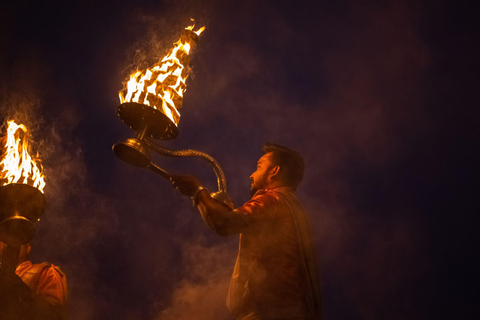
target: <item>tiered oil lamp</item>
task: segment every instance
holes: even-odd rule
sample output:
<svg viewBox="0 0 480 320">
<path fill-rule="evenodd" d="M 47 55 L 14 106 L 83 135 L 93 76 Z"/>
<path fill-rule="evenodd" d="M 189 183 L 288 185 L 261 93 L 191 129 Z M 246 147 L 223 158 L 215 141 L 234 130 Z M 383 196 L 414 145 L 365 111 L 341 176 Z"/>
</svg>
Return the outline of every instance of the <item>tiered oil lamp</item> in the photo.
<svg viewBox="0 0 480 320">
<path fill-rule="evenodd" d="M 216 160 L 211 156 L 203 152 L 191 149 L 185 150 L 176 150 L 168 149 L 157 144 L 154 140 L 170 140 L 175 138 L 179 135 L 178 126 L 180 115 L 178 111 L 181 107 L 186 86 L 185 82 L 188 75 L 185 67 L 189 61 L 189 54 L 204 27 L 194 32 L 192 26 L 186 28 L 180 39 L 169 52 L 158 64 L 144 72 L 137 71 L 131 75 L 125 89 L 120 92 L 120 105 L 116 111 L 122 121 L 137 133 L 136 137 L 119 142 L 113 146 L 114 153 L 121 159 L 130 164 L 138 167 L 147 168 L 170 180 L 171 174 L 151 161 L 150 151 L 154 151 L 165 156 L 174 157 L 198 157 L 210 162 L 217 176 L 218 192 L 211 194 L 215 198 L 233 209 L 233 204 L 226 192 L 226 180 L 222 169 Z"/>
<path fill-rule="evenodd" d="M 46 202 L 43 192 L 45 184 L 41 165 L 29 156 L 28 149 L 27 128 L 23 125 L 18 125 L 13 121 L 9 121 L 3 147 L 0 164 L 0 240 L 7 245 L 2 257 L 1 271 L 10 274 L 15 272 L 21 245 L 29 243 L 35 235 L 36 230 L 34 224 L 45 211 Z"/>
</svg>

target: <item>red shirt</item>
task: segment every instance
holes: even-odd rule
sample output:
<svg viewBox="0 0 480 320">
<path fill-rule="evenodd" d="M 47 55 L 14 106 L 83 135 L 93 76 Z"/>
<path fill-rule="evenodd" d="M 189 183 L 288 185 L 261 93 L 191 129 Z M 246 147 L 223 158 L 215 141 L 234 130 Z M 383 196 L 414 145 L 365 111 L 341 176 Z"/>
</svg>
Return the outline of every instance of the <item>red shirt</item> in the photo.
<svg viewBox="0 0 480 320">
<path fill-rule="evenodd" d="M 227 305 L 233 314 L 239 318 L 247 316 L 253 319 L 260 318 L 278 318 L 282 317 L 301 318 L 306 314 L 306 287 L 303 270 L 304 263 L 303 259 L 302 246 L 295 220 L 295 215 L 305 216 L 292 190 L 286 187 L 258 191 L 252 199 L 233 211 L 242 216 L 248 227 L 244 229 L 240 235 L 240 247 L 227 298 Z"/>
</svg>

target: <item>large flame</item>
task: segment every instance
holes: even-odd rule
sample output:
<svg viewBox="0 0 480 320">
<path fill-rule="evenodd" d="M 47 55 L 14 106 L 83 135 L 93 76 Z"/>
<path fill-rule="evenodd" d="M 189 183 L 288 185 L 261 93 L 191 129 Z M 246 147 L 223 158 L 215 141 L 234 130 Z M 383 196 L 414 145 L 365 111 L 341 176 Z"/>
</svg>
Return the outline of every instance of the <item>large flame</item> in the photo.
<svg viewBox="0 0 480 320">
<path fill-rule="evenodd" d="M 16 124 L 14 120 L 10 120 L 7 124 L 7 129 L 6 136 L 1 140 L 6 140 L 3 147 L 4 148 L 3 153 L 0 157 L 0 181 L 2 186 L 7 184 L 16 183 L 28 184 L 33 186 L 40 190 L 42 193 L 45 186 L 45 178 L 43 174 L 43 168 L 38 159 L 33 159 L 28 152 L 28 139 L 26 126 L 22 124 Z"/>
<path fill-rule="evenodd" d="M 187 71 L 185 67 L 188 62 L 191 48 L 198 36 L 204 31 L 205 26 L 193 32 L 194 25 L 186 28 L 185 32 L 178 41 L 174 43 L 174 47 L 169 51 L 167 55 L 154 66 L 148 69 L 144 72 L 138 70 L 131 74 L 125 88 L 119 92 L 120 103 L 134 102 L 150 106 L 159 110 L 171 119 L 173 123 L 178 126 L 180 115 L 178 109 L 182 107 L 183 94 L 186 88 Z M 126 94 L 122 93 L 126 90 Z"/>
</svg>

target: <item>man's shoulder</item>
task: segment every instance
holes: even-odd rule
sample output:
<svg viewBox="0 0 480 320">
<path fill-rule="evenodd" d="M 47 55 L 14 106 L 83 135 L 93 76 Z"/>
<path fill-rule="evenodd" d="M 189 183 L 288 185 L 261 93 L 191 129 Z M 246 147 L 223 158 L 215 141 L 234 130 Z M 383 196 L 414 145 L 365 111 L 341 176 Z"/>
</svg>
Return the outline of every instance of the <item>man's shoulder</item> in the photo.
<svg viewBox="0 0 480 320">
<path fill-rule="evenodd" d="M 45 272 L 51 270 L 56 272 L 63 273 L 60 269 L 61 268 L 57 266 L 48 262 L 44 262 L 35 264 L 30 263 L 24 270 L 28 273 L 40 273 Z"/>
<path fill-rule="evenodd" d="M 53 276 L 57 278 L 65 279 L 66 277 L 62 270 L 57 266 L 48 262 L 41 263 L 35 264 L 30 263 L 24 266 L 24 268 L 21 273 L 17 271 L 17 273 L 22 279 L 25 283 L 29 284 L 35 282 L 40 277 L 48 276 L 49 275 Z"/>
<path fill-rule="evenodd" d="M 274 208 L 283 212 L 298 211 L 303 211 L 303 207 L 300 202 L 292 188 L 288 187 L 279 187 L 277 188 L 269 189 L 265 189 L 264 192 L 259 196 L 264 197 L 263 201 L 269 204 L 268 206 Z"/>
<path fill-rule="evenodd" d="M 268 207 L 272 205 L 274 205 L 279 202 L 279 201 L 282 196 L 280 192 L 276 191 L 276 189 L 259 189 L 250 200 L 246 202 L 244 206 L 253 206 Z"/>
<path fill-rule="evenodd" d="M 242 206 L 235 210 L 245 217 L 251 216 L 263 219 L 276 218 L 279 216 L 284 216 L 286 212 L 288 212 L 287 208 L 292 199 L 296 199 L 294 194 L 291 188 L 285 187 L 278 187 L 280 188 L 264 189 L 258 190 L 252 198 Z"/>
<path fill-rule="evenodd" d="M 54 275 L 55 277 L 65 279 L 66 277 L 65 273 L 62 271 L 60 267 L 51 263 L 47 262 L 42 262 L 44 263 L 35 264 L 31 267 L 34 267 L 37 271 L 35 272 L 43 274 Z"/>
<path fill-rule="evenodd" d="M 289 202 L 293 201 L 298 202 L 297 198 L 294 191 L 289 187 L 277 187 L 279 188 L 266 189 L 262 189 L 257 192 L 251 200 L 255 200 L 263 202 L 267 202 L 271 204 L 284 204 L 285 202 Z"/>
<path fill-rule="evenodd" d="M 277 198 L 288 195 L 291 196 L 295 196 L 295 194 L 293 190 L 289 187 L 276 187 L 278 188 L 262 189 L 258 190 L 252 198 L 253 199 L 257 197 L 261 197 L 264 196 Z"/>
</svg>

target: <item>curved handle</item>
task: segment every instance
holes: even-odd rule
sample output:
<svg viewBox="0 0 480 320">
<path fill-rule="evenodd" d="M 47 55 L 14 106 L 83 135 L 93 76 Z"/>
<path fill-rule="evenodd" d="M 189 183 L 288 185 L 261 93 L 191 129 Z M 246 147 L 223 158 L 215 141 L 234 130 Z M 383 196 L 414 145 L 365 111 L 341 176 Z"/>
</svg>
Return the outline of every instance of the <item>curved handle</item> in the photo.
<svg viewBox="0 0 480 320">
<path fill-rule="evenodd" d="M 163 155 L 171 157 L 197 157 L 201 158 L 205 160 L 211 164 L 214 170 L 217 177 L 217 182 L 219 191 L 226 193 L 226 178 L 222 169 L 218 163 L 213 157 L 206 153 L 201 151 L 192 149 L 180 150 L 174 150 L 163 147 L 158 145 L 149 138 L 148 137 L 143 140 L 147 147 Z M 168 172 L 153 164 L 150 164 L 149 168 L 154 171 L 167 178 L 171 177 Z"/>
</svg>

